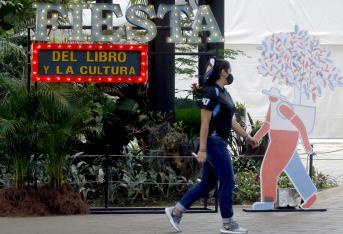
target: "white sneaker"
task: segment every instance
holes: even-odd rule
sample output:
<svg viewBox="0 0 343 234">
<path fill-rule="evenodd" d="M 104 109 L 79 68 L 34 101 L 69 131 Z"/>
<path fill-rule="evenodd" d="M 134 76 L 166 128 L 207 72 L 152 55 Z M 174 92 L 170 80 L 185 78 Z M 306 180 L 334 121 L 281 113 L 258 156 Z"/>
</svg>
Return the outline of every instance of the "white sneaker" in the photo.
<svg viewBox="0 0 343 234">
<path fill-rule="evenodd" d="M 178 217 L 178 216 L 173 215 L 173 207 L 167 207 L 169 208 L 165 208 L 165 213 L 168 218 L 171 225 L 175 230 L 175 231 L 179 232 L 183 232 L 182 231 L 180 227 L 180 223 L 182 216 Z"/>
<path fill-rule="evenodd" d="M 248 230 L 244 228 L 240 227 L 236 221 L 233 220 L 228 223 L 223 224 L 223 226 L 220 230 L 221 233 L 229 233 L 233 234 L 234 233 L 239 234 L 243 234 L 248 233 Z"/>
</svg>

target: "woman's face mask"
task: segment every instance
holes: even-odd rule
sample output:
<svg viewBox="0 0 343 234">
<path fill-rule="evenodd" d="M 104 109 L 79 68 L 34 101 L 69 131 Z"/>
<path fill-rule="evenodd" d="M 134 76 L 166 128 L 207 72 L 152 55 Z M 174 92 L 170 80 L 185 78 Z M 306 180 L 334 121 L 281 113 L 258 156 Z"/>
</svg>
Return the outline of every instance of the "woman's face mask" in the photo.
<svg viewBox="0 0 343 234">
<path fill-rule="evenodd" d="M 229 74 L 226 78 L 228 85 L 232 84 L 234 79 L 234 78 L 232 74 Z"/>
<path fill-rule="evenodd" d="M 227 85 L 229 85 L 233 83 L 234 78 L 232 74 L 231 73 L 231 69 L 227 70 L 224 70 L 223 68 L 222 72 L 222 76 L 223 74 L 227 82 Z"/>
</svg>

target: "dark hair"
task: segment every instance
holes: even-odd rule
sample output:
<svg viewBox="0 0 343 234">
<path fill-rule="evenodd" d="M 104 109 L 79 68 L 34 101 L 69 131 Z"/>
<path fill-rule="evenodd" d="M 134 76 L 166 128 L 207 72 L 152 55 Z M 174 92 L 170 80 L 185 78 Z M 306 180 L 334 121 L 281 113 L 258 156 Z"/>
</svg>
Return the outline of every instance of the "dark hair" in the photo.
<svg viewBox="0 0 343 234">
<path fill-rule="evenodd" d="M 208 85 L 210 85 L 217 81 L 219 78 L 220 80 L 220 74 L 223 68 L 226 72 L 231 67 L 229 62 L 223 59 L 215 59 L 215 63 L 213 69 L 213 70 L 206 80 L 205 79 L 205 84 Z"/>
</svg>

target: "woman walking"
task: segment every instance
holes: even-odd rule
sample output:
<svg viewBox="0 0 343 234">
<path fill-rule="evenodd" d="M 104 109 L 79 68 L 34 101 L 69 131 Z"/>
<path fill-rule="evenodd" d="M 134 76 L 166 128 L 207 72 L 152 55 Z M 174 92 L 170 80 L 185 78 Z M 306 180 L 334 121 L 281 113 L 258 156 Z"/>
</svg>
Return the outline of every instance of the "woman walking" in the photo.
<svg viewBox="0 0 343 234">
<path fill-rule="evenodd" d="M 227 146 L 227 140 L 230 134 L 231 128 L 242 137 L 253 147 L 257 147 L 258 143 L 254 138 L 250 137 L 234 118 L 235 106 L 230 94 L 224 88 L 225 85 L 230 85 L 233 81 L 230 64 L 228 61 L 219 59 L 211 59 L 209 63 L 205 77 L 206 84 L 202 101 L 201 114 L 200 147 L 197 155 L 197 159 L 200 163 L 204 163 L 202 171 L 202 181 L 184 195 L 180 201 L 173 207 L 166 208 L 165 212 L 172 226 L 176 231 L 181 232 L 180 223 L 182 216 L 191 206 L 196 201 L 200 198 L 206 195 L 216 187 L 218 179 L 220 184 L 219 189 L 219 203 L 223 226 L 220 233 L 247 233 L 246 229 L 240 227 L 233 218 L 233 201 L 234 179 L 233 168 L 230 155 Z"/>
</svg>

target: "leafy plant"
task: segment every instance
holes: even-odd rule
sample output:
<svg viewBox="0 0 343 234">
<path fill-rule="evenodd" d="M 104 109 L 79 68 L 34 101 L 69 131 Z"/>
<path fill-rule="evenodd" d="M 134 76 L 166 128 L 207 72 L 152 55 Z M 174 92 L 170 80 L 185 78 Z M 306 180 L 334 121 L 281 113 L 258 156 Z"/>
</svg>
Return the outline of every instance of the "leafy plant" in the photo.
<svg viewBox="0 0 343 234">
<path fill-rule="evenodd" d="M 11 187 L 9 186 L 13 183 L 12 178 L 13 180 L 12 174 L 13 176 L 13 169 L 11 166 L 10 162 L 10 158 L 3 156 L 4 157 L 0 157 L 0 188 L 5 187 Z"/>
<path fill-rule="evenodd" d="M 289 179 L 287 175 L 283 172 L 282 172 L 278 179 L 278 188 L 292 188 L 294 187 L 292 183 Z"/>
<path fill-rule="evenodd" d="M 244 128 L 246 128 L 246 122 L 245 124 L 246 118 L 246 105 L 243 103 L 236 102 L 235 105 L 236 110 L 235 112 L 235 116 L 238 123 Z"/>
<path fill-rule="evenodd" d="M 121 180 L 120 186 L 127 190 L 127 198 L 133 201 L 137 199 L 140 196 L 142 200 L 146 200 L 147 197 L 149 197 L 150 188 L 150 184 L 155 182 L 149 179 L 148 172 L 144 170 L 143 162 L 143 158 L 141 156 L 139 152 L 137 155 L 129 154 L 125 157 L 126 161 L 126 165 L 122 171 L 123 173 L 123 177 Z"/>
<path fill-rule="evenodd" d="M 66 171 L 65 179 L 68 183 L 72 184 L 75 189 L 80 193 L 83 200 L 88 202 L 89 194 L 93 195 L 99 193 L 103 193 L 103 191 L 100 191 L 104 182 L 104 173 L 102 165 L 103 163 L 103 158 L 99 158 L 93 159 L 89 162 L 85 160 L 81 160 L 83 152 L 80 152 L 73 155 L 68 155 L 64 168 L 65 173 Z"/>
<path fill-rule="evenodd" d="M 12 48 L 8 48 L 7 50 L 9 51 L 3 51 L 6 50 L 5 47 L 2 52 L 0 47 L 0 74 L 6 75 L 6 77 L 14 79 L 15 78 L 17 79 L 25 76 L 26 62 L 26 58 L 23 47 L 16 47 Z M 0 39 L 0 44 L 3 42 L 1 38 Z M 16 53 L 15 50 L 19 50 Z"/>
<path fill-rule="evenodd" d="M 139 196 L 141 196 L 142 200 L 146 200 L 148 196 L 149 198 L 150 186 L 146 183 L 153 183 L 153 181 L 149 180 L 147 176 L 147 172 L 143 171 L 144 170 L 134 171 L 129 171 L 123 170 L 124 174 L 121 184 L 121 186 L 125 187 L 126 188 L 128 193 L 128 197 L 131 201 L 135 201 L 138 197 Z"/>
<path fill-rule="evenodd" d="M 97 121 L 92 111 L 92 104 L 89 98 L 64 87 L 54 88 L 47 86 L 40 87 L 37 91 L 29 93 L 23 83 L 12 79 L 7 79 L 4 75 L 0 75 L 0 85 L 3 91 L 0 95 L 3 97 L 0 106 L 0 136 L 2 148 L 13 158 L 15 181 L 15 186 L 19 188 L 23 187 L 25 183 L 25 177 L 29 171 L 31 155 L 38 155 L 43 154 L 47 155 L 46 166 L 47 173 L 50 178 L 50 183 L 55 187 L 59 187 L 63 179 L 63 168 L 66 155 L 69 151 L 72 144 L 80 139 L 80 134 L 100 136 L 102 132 L 102 126 L 101 122 Z"/>
<path fill-rule="evenodd" d="M 242 170 L 235 173 L 235 183 L 236 183 L 235 187 L 236 191 L 234 194 L 234 202 L 240 204 L 245 204 L 243 203 L 249 204 L 254 201 L 258 200 L 260 193 L 260 181 L 259 174 L 258 170 L 250 170 L 244 171 Z"/>
<path fill-rule="evenodd" d="M 159 172 L 156 177 L 156 181 L 158 181 L 160 185 L 159 186 L 160 190 L 162 193 L 163 198 L 168 198 L 173 190 L 177 193 L 181 193 L 185 191 L 188 187 L 192 185 L 194 183 L 190 180 L 186 180 L 188 179 L 183 176 L 177 175 L 174 170 L 170 167 L 166 167 L 164 171 L 163 172 Z M 188 185 L 185 184 L 189 183 L 188 184 Z"/>
<path fill-rule="evenodd" d="M 313 178 L 313 181 L 318 189 L 327 189 L 332 188 L 338 186 L 337 180 L 336 182 L 331 176 L 327 175 L 326 175 L 321 172 L 315 171 Z"/>
<path fill-rule="evenodd" d="M 239 112 L 246 111 L 247 107 L 245 103 L 236 102 L 235 105 L 236 111 Z"/>
<path fill-rule="evenodd" d="M 41 109 L 43 115 L 46 115 L 48 121 L 50 120 L 47 130 L 49 134 L 48 137 L 41 139 L 42 150 L 43 150 L 48 154 L 47 165 L 47 170 L 50 180 L 51 186 L 58 188 L 63 180 L 63 167 L 65 163 L 66 157 L 73 143 L 80 141 L 80 135 L 86 136 L 90 134 L 98 138 L 100 138 L 102 134 L 102 123 L 95 118 L 92 111 L 92 104 L 88 96 L 80 96 L 79 92 L 77 94 L 70 90 L 65 89 L 60 91 L 46 89 L 39 92 L 42 96 L 40 99 L 44 108 Z M 47 107 L 56 106 L 60 106 L 56 113 Z"/>
<path fill-rule="evenodd" d="M 128 150 L 124 150 L 124 154 L 127 155 L 129 155 L 141 160 L 143 159 L 143 152 L 140 147 L 138 143 L 138 142 L 137 138 L 134 138 L 134 140 L 130 141 L 127 146 L 126 149 Z"/>
<path fill-rule="evenodd" d="M 193 139 L 197 137 L 199 135 L 201 122 L 200 111 L 198 108 L 188 108 L 186 109 L 177 109 L 175 112 L 175 121 L 177 122 L 181 122 L 184 124 L 185 128 L 185 132 L 186 132 L 189 139 Z"/>
<path fill-rule="evenodd" d="M 243 140 L 239 135 L 232 131 L 231 130 L 228 140 L 228 147 L 230 152 L 233 157 L 239 157 L 245 150 L 245 144 Z"/>
<path fill-rule="evenodd" d="M 36 189 L 38 188 L 38 184 L 42 184 L 46 182 L 48 177 L 46 173 L 45 166 L 46 155 L 42 154 L 41 155 L 35 154 L 30 156 L 30 159 L 27 166 L 28 170 L 27 176 L 28 176 L 27 180 L 28 186 L 32 186 Z"/>
<path fill-rule="evenodd" d="M 36 106 L 32 104 L 35 99 L 33 94 L 28 93 L 22 82 L 9 79 L 3 74 L 0 74 L 0 89 L 2 92 L 0 95 L 2 99 L 0 103 L 0 138 L 1 140 L 0 145 L 4 152 L 12 158 L 14 174 L 14 186 L 21 189 L 25 183 L 25 176 L 27 172 L 27 166 L 29 162 L 29 157 L 35 153 L 35 144 L 38 140 L 40 130 L 46 126 L 45 122 L 38 121 L 35 114 Z"/>
<path fill-rule="evenodd" d="M 191 92 L 193 96 L 193 99 L 197 104 L 199 106 L 201 105 L 201 101 L 203 94 L 203 87 L 202 87 L 198 84 L 197 83 L 193 83 L 191 87 Z"/>
</svg>

